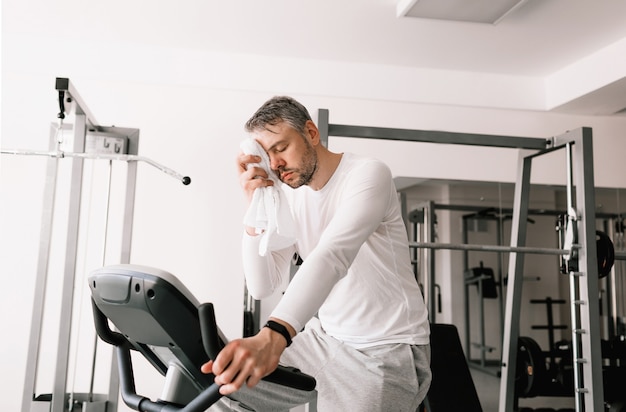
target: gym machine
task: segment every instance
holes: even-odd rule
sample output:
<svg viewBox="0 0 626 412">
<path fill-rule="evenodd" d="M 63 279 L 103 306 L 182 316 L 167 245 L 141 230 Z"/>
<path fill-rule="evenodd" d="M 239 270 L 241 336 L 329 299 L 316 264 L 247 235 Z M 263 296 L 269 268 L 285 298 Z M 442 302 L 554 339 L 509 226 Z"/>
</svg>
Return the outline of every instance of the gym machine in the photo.
<svg viewBox="0 0 626 412">
<path fill-rule="evenodd" d="M 515 392 L 517 398 L 528 398 L 537 396 L 560 397 L 576 397 L 576 386 L 575 371 L 579 366 L 573 362 L 575 352 L 580 352 L 580 342 L 566 339 L 555 341 L 554 331 L 567 329 L 567 325 L 555 325 L 553 318 L 553 306 L 568 303 L 563 299 L 531 299 L 530 304 L 542 304 L 546 306 L 547 325 L 533 325 L 531 329 L 542 329 L 548 332 L 548 348 L 544 350 L 535 340 L 527 336 L 520 336 L 518 343 L 518 357 Z M 602 298 L 604 294 L 597 297 L 597 301 L 592 303 L 608 313 L 601 315 L 607 318 L 607 326 L 600 345 L 602 362 L 603 392 L 606 411 L 626 411 L 626 396 L 623 392 L 623 382 L 626 382 L 626 342 L 623 331 L 617 331 L 614 324 L 617 303 L 615 293 L 609 288 L 606 298 Z M 613 268 L 615 253 L 614 245 L 609 236 L 602 231 L 596 231 L 596 238 L 598 285 L 607 287 L 620 280 Z M 557 218 L 556 226 L 561 243 L 567 236 L 565 232 L 565 214 Z M 561 273 L 566 274 L 576 270 L 569 261 L 561 258 L 560 267 Z M 583 302 L 573 300 L 572 310 Z M 572 330 L 573 336 L 576 336 L 576 330 Z M 612 227 L 605 224 L 605 229 Z"/>
<path fill-rule="evenodd" d="M 500 344 L 504 331 L 503 319 L 504 305 L 503 295 L 507 279 L 503 274 L 504 266 L 502 262 L 504 251 L 498 251 L 494 268 L 484 266 L 481 258 L 479 266 L 469 268 L 469 250 L 463 250 L 464 259 L 463 268 L 465 286 L 464 291 L 465 313 L 465 347 L 468 348 L 467 361 L 470 367 L 495 376 L 500 376 L 500 358 L 488 359 L 485 354 L 500 349 L 498 345 L 487 345 L 484 315 L 485 317 L 484 299 L 494 299 L 499 309 L 497 313 L 501 333 L 496 335 L 497 344 Z M 435 221 L 438 210 L 462 213 L 462 240 L 464 245 L 471 245 L 469 233 L 473 227 L 482 232 L 486 232 L 488 222 L 495 222 L 496 241 L 495 246 L 501 247 L 504 234 L 503 224 L 510 219 L 513 209 L 501 205 L 496 207 L 436 203 L 432 201 L 417 203 L 413 210 L 408 213 L 408 220 L 412 226 L 411 230 L 413 241 L 419 244 L 423 238 L 434 242 L 436 235 L 427 238 L 425 230 L 426 223 L 423 217 L 431 215 L 430 209 L 435 212 L 431 219 Z M 608 273 L 612 264 L 611 240 L 604 232 L 598 231 L 597 249 L 598 253 L 598 262 L 605 261 L 604 275 Z M 528 222 L 534 224 L 537 216 L 554 217 L 557 221 L 557 226 L 563 215 L 563 210 L 530 209 Z M 597 213 L 598 222 L 604 222 L 604 231 L 614 226 L 612 222 L 621 215 L 613 213 Z M 475 299 L 479 301 L 473 306 L 478 306 L 478 328 L 472 326 L 470 316 L 471 311 L 470 304 Z M 616 300 L 615 289 L 608 287 L 608 311 L 616 312 L 612 308 Z M 420 268 L 418 261 L 422 258 L 416 252 L 427 250 L 412 246 L 412 256 L 414 268 Z M 526 275 L 525 281 L 540 281 L 541 277 Z M 471 340 L 471 331 L 478 331 L 478 343 Z M 473 359 L 469 347 L 479 351 L 479 356 Z M 615 323 L 615 318 L 611 317 L 611 325 Z M 544 327 L 534 326 L 531 329 L 539 329 Z M 560 325 L 557 329 L 564 329 L 565 325 Z M 531 299 L 531 303 L 539 303 Z M 438 304 L 438 314 L 441 311 Z M 554 343 L 554 338 L 548 340 Z M 555 299 L 551 303 L 558 303 Z M 599 267 L 599 273 L 603 270 Z M 478 297 L 473 299 L 474 294 Z M 476 293 L 471 293 L 475 289 Z"/>
<path fill-rule="evenodd" d="M 482 250 L 509 252 L 509 272 L 506 302 L 499 406 L 501 412 L 514 411 L 515 387 L 523 274 L 523 256 L 528 253 L 552 254 L 565 257 L 572 264 L 569 271 L 572 308 L 572 329 L 575 403 L 577 411 L 604 411 L 604 398 L 599 326 L 599 305 L 592 304 L 598 297 L 598 268 L 595 239 L 596 233 L 592 133 L 590 128 L 580 128 L 548 139 L 385 128 L 330 124 L 328 110 L 321 108 L 317 114 L 322 143 L 327 144 L 329 136 L 333 136 L 494 147 L 519 149 L 518 174 L 515 187 L 510 246 L 454 245 L 429 242 L 413 243 L 413 247 L 425 248 L 430 250 L 429 268 L 434 265 L 433 253 L 435 249 Z M 529 207 L 530 175 L 533 159 L 562 149 L 566 152 L 568 179 L 567 231 L 568 237 L 562 249 L 533 248 L 525 246 Z M 424 287 L 424 297 L 434 324 L 435 304 L 434 271 L 430 270 L 422 280 Z M 616 259 L 624 259 L 623 255 L 616 254 Z"/>
<path fill-rule="evenodd" d="M 116 347 L 122 399 L 132 409 L 144 412 L 202 412 L 220 399 L 219 385 L 213 382 L 214 375 L 200 373 L 200 366 L 210 359 L 214 359 L 227 342 L 216 323 L 212 303 L 199 304 L 191 292 L 173 274 L 154 268 L 128 264 L 107 266 L 92 272 L 88 280 L 92 298 L 94 320 L 97 332 L 101 339 Z M 141 353 L 166 379 L 160 398 L 155 401 L 136 393 L 131 356 L 131 350 Z M 262 380 L 306 391 L 314 391 L 316 380 L 294 368 L 279 365 L 277 369 Z M 116 325 L 117 331 L 111 331 L 108 321 Z"/>
<path fill-rule="evenodd" d="M 503 329 L 502 269 L 499 258 L 495 274 L 492 268 L 480 266 L 481 267 L 469 268 L 469 251 L 464 251 L 463 280 L 465 284 L 464 290 L 465 314 L 465 347 L 468 348 L 467 361 L 471 367 L 496 376 L 500 373 L 500 360 L 486 359 L 486 352 L 491 352 L 497 348 L 486 344 L 484 317 L 484 305 L 483 298 L 494 298 L 498 300 L 499 312 L 500 334 L 497 340 L 501 340 Z M 496 209 L 482 206 L 443 204 L 428 201 L 416 205 L 409 215 L 409 221 L 413 223 L 412 229 L 414 245 L 422 243 L 422 239 L 433 244 L 436 238 L 435 227 L 429 227 L 428 221 L 423 218 L 427 216 L 431 216 L 429 220 L 436 223 L 436 212 L 440 210 L 454 212 L 464 212 L 462 223 L 463 243 L 468 244 L 468 234 L 470 225 L 478 225 L 482 222 L 493 220 L 497 222 L 497 246 L 502 245 L 501 219 L 493 213 Z M 470 323 L 470 291 L 473 287 L 478 291 L 479 323 L 479 334 L 480 342 L 471 342 L 470 335 L 472 329 Z M 418 261 L 428 259 L 428 249 L 411 246 L 415 268 L 422 266 Z M 479 358 L 472 358 L 470 348 L 475 347 L 480 353 Z M 511 210 L 499 207 L 500 213 L 511 213 Z M 441 301 L 438 290 L 438 301 Z M 434 267 L 430 269 L 434 274 Z M 437 311 L 440 312 L 440 304 Z M 499 257 L 503 254 L 498 252 Z"/>
<path fill-rule="evenodd" d="M 82 278 L 80 251 L 85 242 L 79 242 L 80 228 L 88 218 L 81 202 L 85 200 L 84 191 L 85 160 L 108 160 L 108 175 L 105 185 L 107 190 L 101 261 L 115 248 L 119 249 L 119 257 L 114 260 L 120 263 L 128 263 L 130 258 L 137 166 L 139 162 L 147 163 L 186 185 L 190 183 L 190 179 L 146 157 L 138 156 L 139 129 L 100 126 L 70 80 L 66 78 L 57 78 L 55 84 L 59 105 L 58 124 L 52 123 L 48 151 L 38 151 L 2 148 L 2 155 L 41 156 L 48 158 L 44 194 L 36 280 L 22 406 L 22 412 L 62 412 L 80 409 L 84 412 L 113 412 L 117 410 L 118 390 L 118 377 L 115 369 L 112 365 L 108 394 L 93 393 L 97 340 L 94 336 L 93 359 L 89 392 L 77 393 L 70 386 L 69 368 L 75 298 L 75 278 Z M 61 288 L 58 336 L 52 386 L 50 393 L 37 393 L 38 373 L 43 371 L 39 366 L 42 349 L 42 331 L 44 324 L 44 315 L 51 316 L 46 310 L 47 284 L 58 274 L 63 278 L 53 280 Z M 125 164 L 125 188 L 121 189 L 123 193 L 121 236 L 119 244 L 113 244 L 106 234 L 109 229 L 109 212 L 112 187 L 113 161 L 119 161 Z M 50 268 L 51 254 L 55 242 L 65 243 L 59 247 L 64 255 L 61 263 Z M 69 113 L 73 115 L 74 123 L 69 125 L 63 121 Z M 60 177 L 67 177 L 69 181 L 66 187 L 58 182 Z M 53 235 L 53 226 L 61 226 L 59 222 L 67 224 L 65 232 L 57 227 Z M 55 210 L 58 204 L 67 206 L 67 210 Z"/>
</svg>

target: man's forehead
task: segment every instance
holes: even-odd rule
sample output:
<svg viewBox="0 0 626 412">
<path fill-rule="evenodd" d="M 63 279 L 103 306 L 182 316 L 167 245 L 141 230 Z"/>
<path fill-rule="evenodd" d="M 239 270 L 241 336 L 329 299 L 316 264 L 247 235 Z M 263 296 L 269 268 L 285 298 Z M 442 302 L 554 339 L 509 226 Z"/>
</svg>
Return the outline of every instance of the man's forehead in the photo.
<svg viewBox="0 0 626 412">
<path fill-rule="evenodd" d="M 252 137 L 266 150 L 270 149 L 273 145 L 291 139 L 299 133 L 295 129 L 285 122 L 281 122 L 280 124 L 272 125 L 267 125 L 265 129 L 259 129 L 252 132 Z"/>
</svg>

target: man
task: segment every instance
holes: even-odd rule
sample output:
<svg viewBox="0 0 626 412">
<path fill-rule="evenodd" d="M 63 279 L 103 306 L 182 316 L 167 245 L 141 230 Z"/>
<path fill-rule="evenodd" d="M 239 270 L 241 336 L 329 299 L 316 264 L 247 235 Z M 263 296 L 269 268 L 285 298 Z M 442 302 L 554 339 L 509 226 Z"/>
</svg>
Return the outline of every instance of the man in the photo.
<svg viewBox="0 0 626 412">
<path fill-rule="evenodd" d="M 319 132 L 305 107 L 290 97 L 274 97 L 265 103 L 246 124 L 246 129 L 269 156 L 271 172 L 258 167 L 260 156 L 240 154 L 238 160 L 240 183 L 250 202 L 256 189 L 274 184 L 268 173 L 274 173 L 280 180 L 296 225 L 296 245 L 260 256 L 258 246 L 260 237 L 252 227 L 246 227 L 243 241 L 244 269 L 249 291 L 257 300 L 271 292 L 288 273 L 291 260 L 295 252 L 304 260 L 270 317 L 271 324 L 252 337 L 231 341 L 220 353 L 216 360 L 203 365 L 203 372 L 214 374 L 221 393 L 239 401 L 246 408 L 262 411 L 288 410 L 291 405 L 310 400 L 311 395 L 259 381 L 274 370 L 279 363 L 295 367 L 317 379 L 317 406 L 319 411 L 415 411 L 425 396 L 431 380 L 428 315 L 420 290 L 412 272 L 406 230 L 402 220 L 397 195 L 389 168 L 379 161 L 346 153 L 333 153 L 321 144 Z"/>
</svg>

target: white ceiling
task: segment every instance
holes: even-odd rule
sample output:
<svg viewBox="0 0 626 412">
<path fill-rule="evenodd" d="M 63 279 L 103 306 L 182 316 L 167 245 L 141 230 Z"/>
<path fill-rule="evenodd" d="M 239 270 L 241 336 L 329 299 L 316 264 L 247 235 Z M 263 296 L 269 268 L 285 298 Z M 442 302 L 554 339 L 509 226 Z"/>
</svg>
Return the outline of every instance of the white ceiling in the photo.
<svg viewBox="0 0 626 412">
<path fill-rule="evenodd" d="M 172 3 L 152 0 L 115 0 L 103 2 L 70 0 L 3 0 L 3 30 L 19 33 L 39 34 L 64 32 L 70 36 L 88 36 L 100 40 L 108 39 L 179 48 L 210 50 L 423 68 L 546 78 L 621 40 L 626 38 L 626 0 L 530 0 L 496 25 L 403 17 L 396 16 L 397 0 L 180 0 Z M 620 79 L 609 84 L 600 84 L 594 92 L 565 104 L 559 109 L 592 114 L 611 114 L 626 106 L 626 81 Z M 626 56 L 614 56 L 615 60 L 624 61 Z"/>
</svg>

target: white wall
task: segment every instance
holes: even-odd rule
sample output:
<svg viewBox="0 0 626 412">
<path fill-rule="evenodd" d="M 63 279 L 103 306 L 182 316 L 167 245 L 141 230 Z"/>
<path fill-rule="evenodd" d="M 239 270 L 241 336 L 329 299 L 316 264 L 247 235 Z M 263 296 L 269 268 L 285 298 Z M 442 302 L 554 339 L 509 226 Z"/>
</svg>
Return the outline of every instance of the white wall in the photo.
<svg viewBox="0 0 626 412">
<path fill-rule="evenodd" d="M 593 126 L 597 184 L 601 186 L 625 187 L 624 165 L 626 118 L 598 118 L 453 105 L 445 95 L 452 94 L 463 105 L 507 93 L 500 81 L 485 85 L 482 96 L 470 87 L 464 91 L 430 88 L 422 95 L 413 82 L 428 83 L 428 78 L 415 79 L 415 73 L 391 67 L 364 67 L 360 76 L 358 65 L 290 59 L 207 53 L 189 50 L 162 49 L 137 45 L 83 43 L 78 33 L 75 40 L 57 39 L 2 33 L 2 148 L 47 149 L 49 126 L 58 112 L 54 87 L 54 77 L 69 77 L 100 124 L 141 129 L 140 153 L 193 178 L 188 188 L 146 165 L 140 165 L 131 261 L 159 267 L 177 274 L 201 301 L 214 301 L 220 323 L 231 338 L 240 335 L 242 323 L 243 284 L 239 254 L 241 223 L 244 208 L 233 165 L 245 120 L 263 101 L 275 94 L 289 94 L 301 100 L 315 114 L 318 108 L 329 108 L 332 123 L 537 137 L 548 137 L 582 126 Z M 2 155 L 0 182 L 2 195 L 0 263 L 4 294 L 1 305 L 3 337 L 2 348 L 4 371 L 0 378 L 4 410 L 20 409 L 35 278 L 45 159 Z M 329 146 L 336 151 L 352 151 L 375 156 L 389 163 L 394 175 L 457 179 L 515 181 L 516 150 L 507 150 L 332 138 Z M 534 181 L 541 183 L 563 183 L 565 162 L 555 157 L 539 164 Z M 158 395 L 161 383 L 151 375 L 138 386 Z M 511 98 L 524 99 L 524 88 L 511 86 Z M 533 86 L 527 99 L 537 99 L 537 90 Z"/>
</svg>

